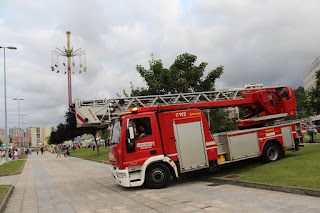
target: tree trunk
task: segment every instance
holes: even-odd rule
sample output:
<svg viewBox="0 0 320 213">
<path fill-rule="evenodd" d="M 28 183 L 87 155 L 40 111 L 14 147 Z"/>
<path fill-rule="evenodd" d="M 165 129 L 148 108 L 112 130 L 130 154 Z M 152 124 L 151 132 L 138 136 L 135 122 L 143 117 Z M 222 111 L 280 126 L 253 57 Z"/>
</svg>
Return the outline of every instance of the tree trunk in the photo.
<svg viewBox="0 0 320 213">
<path fill-rule="evenodd" d="M 94 136 L 94 137 L 96 148 L 97 148 L 97 152 L 98 156 L 100 155 L 99 150 L 99 149 L 96 138 L 96 134 L 92 136 Z"/>
</svg>

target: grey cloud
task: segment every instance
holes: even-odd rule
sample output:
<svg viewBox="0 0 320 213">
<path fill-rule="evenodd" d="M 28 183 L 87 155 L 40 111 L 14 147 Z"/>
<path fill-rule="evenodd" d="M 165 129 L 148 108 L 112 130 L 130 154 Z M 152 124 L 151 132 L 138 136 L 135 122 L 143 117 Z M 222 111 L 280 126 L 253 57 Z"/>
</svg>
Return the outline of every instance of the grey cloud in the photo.
<svg viewBox="0 0 320 213">
<path fill-rule="evenodd" d="M 76 49 L 81 47 L 86 50 L 88 71 L 79 75 L 78 67 L 72 77 L 73 97 L 82 99 L 113 98 L 124 89 L 129 90 L 131 82 L 140 87 L 145 85 L 134 67 L 141 64 L 147 68 L 151 52 L 156 59 L 161 59 L 166 67 L 170 66 L 178 55 L 187 52 L 197 55 L 199 63 L 203 61 L 208 62 L 207 72 L 220 65 L 226 66 L 224 73 L 216 85 L 217 89 L 239 87 L 246 83 L 262 83 L 266 86 L 286 85 L 296 87 L 302 84 L 302 74 L 319 54 L 317 43 L 320 31 L 318 27 L 320 2 L 312 0 L 306 2 L 285 0 L 281 1 L 272 0 L 266 1 L 243 0 L 223 1 L 213 0 L 191 1 L 165 0 L 149 1 L 145 0 L 133 1 L 102 1 L 98 0 L 88 1 L 64 1 L 60 0 L 36 1 L 5 0 L 0 2 L 0 45 L 17 46 L 19 50 L 7 52 L 8 90 L 8 97 L 20 97 L 26 100 L 20 105 L 27 116 L 28 124 L 33 126 L 54 125 L 64 121 L 64 113 L 68 107 L 67 96 L 67 77 L 61 73 L 51 72 L 51 49 L 66 47 L 66 31 L 70 30 L 72 46 Z M 17 125 L 16 103 L 11 101 L 8 107 L 9 123 L 11 127 Z M 4 126 L 3 111 L 3 104 L 0 104 L 0 129 Z M 3 63 L 2 54 L 0 49 L 0 68 Z M 3 82 L 3 78 L 0 74 L 0 81 Z M 3 88 L 0 88 L 0 93 L 3 94 Z"/>
</svg>

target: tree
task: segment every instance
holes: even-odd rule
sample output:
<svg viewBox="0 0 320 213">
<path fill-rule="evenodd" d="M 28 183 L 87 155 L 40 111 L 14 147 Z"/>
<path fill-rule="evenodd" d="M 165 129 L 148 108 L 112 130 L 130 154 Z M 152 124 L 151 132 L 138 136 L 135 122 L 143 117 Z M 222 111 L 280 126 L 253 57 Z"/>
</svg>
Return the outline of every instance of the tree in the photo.
<svg viewBox="0 0 320 213">
<path fill-rule="evenodd" d="M 76 120 L 75 109 L 74 104 L 72 107 L 71 105 L 65 115 L 66 122 L 65 123 L 61 123 L 57 126 L 57 130 L 52 132 L 50 136 L 50 143 L 53 144 L 58 144 L 62 143 L 67 140 L 73 140 L 75 137 L 80 136 L 87 133 L 87 134 L 91 134 L 94 138 L 95 144 L 97 148 L 97 154 L 100 155 L 99 148 L 97 144 L 96 136 L 97 132 L 101 130 L 100 128 L 94 127 L 87 127 L 77 128 L 76 125 Z"/>
<path fill-rule="evenodd" d="M 316 73 L 316 87 L 310 91 L 309 97 L 310 103 L 310 107 L 312 110 L 313 115 L 317 115 L 320 114 L 320 71 L 319 69 Z"/>
<path fill-rule="evenodd" d="M 195 65 L 197 58 L 197 56 L 187 53 L 178 56 L 169 69 L 163 67 L 163 64 L 161 60 L 155 60 L 151 53 L 151 61 L 149 61 L 149 70 L 139 65 L 137 65 L 136 69 L 147 84 L 147 87 L 143 88 L 135 88 L 131 84 L 131 96 L 152 95 L 170 94 L 179 93 L 188 93 L 204 91 L 211 91 L 215 90 L 215 81 L 223 74 L 223 66 L 220 66 L 215 69 L 210 71 L 206 76 L 203 76 L 208 63 L 202 62 L 197 66 Z M 233 123 L 228 118 L 228 113 L 220 109 L 215 109 L 210 112 L 211 129 L 216 132 L 234 129 L 235 127 Z"/>
<path fill-rule="evenodd" d="M 137 88 L 131 87 L 131 96 L 150 95 L 181 93 L 191 92 L 206 91 L 214 90 L 215 80 L 219 78 L 223 72 L 223 66 L 220 66 L 215 69 L 210 71 L 207 76 L 203 77 L 205 69 L 209 63 L 201 62 L 198 67 L 195 64 L 197 57 L 194 55 L 187 53 L 178 56 L 175 61 L 170 67 L 169 69 L 163 67 L 163 64 L 161 60 L 155 60 L 151 54 L 152 59 L 148 62 L 150 66 L 148 70 L 140 65 L 137 65 L 136 69 L 147 84 L 147 88 Z"/>
<path fill-rule="evenodd" d="M 224 111 L 221 109 L 211 109 L 209 115 L 210 113 L 210 129 L 214 130 L 214 132 L 218 132 L 217 133 L 226 131 L 235 130 L 236 128 L 235 124 L 228 118 L 230 112 Z"/>
<path fill-rule="evenodd" d="M 312 113 L 310 112 L 312 111 L 310 107 L 310 102 L 308 97 L 309 93 L 307 91 L 306 92 L 302 86 L 299 86 L 298 88 L 294 90 L 295 95 L 296 99 L 296 105 L 297 105 L 296 109 L 297 117 L 299 118 L 303 118 L 311 116 Z"/>
</svg>

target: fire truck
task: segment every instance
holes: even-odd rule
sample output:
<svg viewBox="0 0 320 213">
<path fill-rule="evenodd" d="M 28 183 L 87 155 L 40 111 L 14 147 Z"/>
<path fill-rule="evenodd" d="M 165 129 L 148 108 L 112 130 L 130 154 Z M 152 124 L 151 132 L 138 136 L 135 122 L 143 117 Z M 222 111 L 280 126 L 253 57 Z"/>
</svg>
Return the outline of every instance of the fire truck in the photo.
<svg viewBox="0 0 320 213">
<path fill-rule="evenodd" d="M 191 93 L 156 95 L 110 99 L 88 100 L 76 100 L 75 105 L 77 121 L 77 127 L 112 127 L 112 136 L 109 149 L 109 156 L 112 176 L 117 183 L 124 187 L 136 187 L 144 184 L 150 188 L 161 188 L 168 185 L 172 177 L 177 178 L 184 173 L 207 168 L 212 170 L 221 165 L 246 159 L 260 157 L 266 162 L 273 162 L 285 156 L 285 151 L 295 149 L 298 145 L 304 143 L 299 122 L 288 123 L 279 125 L 265 126 L 267 122 L 295 114 L 296 100 L 292 88 L 284 87 L 273 87 L 271 88 L 243 88 Z M 238 130 L 219 133 L 211 133 L 207 119 L 203 110 L 213 108 L 224 108 L 227 107 L 238 107 L 246 110 L 246 115 L 241 119 L 235 120 Z"/>
</svg>

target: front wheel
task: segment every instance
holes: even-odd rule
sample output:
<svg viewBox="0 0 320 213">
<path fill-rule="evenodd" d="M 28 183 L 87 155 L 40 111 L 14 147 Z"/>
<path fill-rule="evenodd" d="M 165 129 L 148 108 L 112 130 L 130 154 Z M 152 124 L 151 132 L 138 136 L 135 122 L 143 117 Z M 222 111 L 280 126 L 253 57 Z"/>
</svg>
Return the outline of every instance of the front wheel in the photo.
<svg viewBox="0 0 320 213">
<path fill-rule="evenodd" d="M 268 163 L 271 162 L 278 160 L 281 156 L 280 149 L 278 145 L 271 143 L 267 144 L 266 144 L 263 151 L 263 157 L 262 155 L 264 162 Z"/>
<path fill-rule="evenodd" d="M 153 164 L 148 168 L 146 172 L 145 185 L 149 188 L 153 188 L 153 189 L 166 187 L 169 183 L 170 182 L 171 174 L 169 169 L 166 165 L 159 163 L 155 164 Z"/>
</svg>

